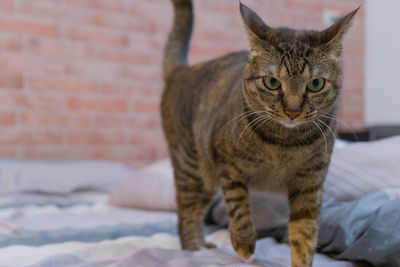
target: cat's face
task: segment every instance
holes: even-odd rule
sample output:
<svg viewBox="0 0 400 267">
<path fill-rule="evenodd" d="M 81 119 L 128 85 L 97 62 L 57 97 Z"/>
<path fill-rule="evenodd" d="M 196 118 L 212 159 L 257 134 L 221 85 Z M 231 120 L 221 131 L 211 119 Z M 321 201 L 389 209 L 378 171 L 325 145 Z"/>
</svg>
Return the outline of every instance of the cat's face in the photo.
<svg viewBox="0 0 400 267">
<path fill-rule="evenodd" d="M 299 31 L 283 28 L 274 29 L 267 26 L 262 21 L 255 13 L 245 6 L 241 5 L 242 16 L 248 31 L 251 48 L 249 60 L 244 73 L 244 95 L 248 106 L 254 111 L 264 111 L 269 118 L 280 123 L 286 127 L 291 128 L 301 124 L 311 122 L 328 113 L 335 107 L 341 85 L 341 71 L 339 61 L 342 47 L 341 43 L 342 37 L 357 9 L 346 16 L 329 28 L 321 32 L 311 31 Z"/>
</svg>

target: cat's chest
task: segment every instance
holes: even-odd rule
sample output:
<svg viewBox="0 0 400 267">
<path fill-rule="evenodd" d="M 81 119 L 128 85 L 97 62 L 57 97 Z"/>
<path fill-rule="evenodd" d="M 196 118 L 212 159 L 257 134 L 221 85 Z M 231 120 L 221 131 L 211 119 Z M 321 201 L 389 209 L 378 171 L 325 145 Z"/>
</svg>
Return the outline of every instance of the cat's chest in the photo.
<svg viewBox="0 0 400 267">
<path fill-rule="evenodd" d="M 296 149 L 286 149 L 271 147 L 269 147 L 262 151 L 260 150 L 253 154 L 253 161 L 249 160 L 247 162 L 242 160 L 239 164 L 241 165 L 243 171 L 246 173 L 249 187 L 251 191 L 269 191 L 285 193 L 286 191 L 286 179 L 289 179 L 301 165 L 303 160 L 301 152 Z"/>
</svg>

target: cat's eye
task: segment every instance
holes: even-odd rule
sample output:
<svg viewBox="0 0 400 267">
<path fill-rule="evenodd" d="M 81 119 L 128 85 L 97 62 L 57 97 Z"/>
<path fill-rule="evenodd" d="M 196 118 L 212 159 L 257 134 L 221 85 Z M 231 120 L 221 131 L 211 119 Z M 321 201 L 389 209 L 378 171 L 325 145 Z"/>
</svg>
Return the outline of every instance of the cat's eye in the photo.
<svg viewBox="0 0 400 267">
<path fill-rule="evenodd" d="M 275 90 L 279 88 L 280 88 L 281 84 L 280 81 L 275 78 L 271 76 L 264 76 L 263 78 L 263 82 L 265 87 L 271 90 Z"/>
<path fill-rule="evenodd" d="M 307 84 L 307 89 L 312 92 L 317 92 L 323 89 L 323 88 L 325 84 L 325 79 L 323 78 L 316 78 L 312 80 Z"/>
</svg>

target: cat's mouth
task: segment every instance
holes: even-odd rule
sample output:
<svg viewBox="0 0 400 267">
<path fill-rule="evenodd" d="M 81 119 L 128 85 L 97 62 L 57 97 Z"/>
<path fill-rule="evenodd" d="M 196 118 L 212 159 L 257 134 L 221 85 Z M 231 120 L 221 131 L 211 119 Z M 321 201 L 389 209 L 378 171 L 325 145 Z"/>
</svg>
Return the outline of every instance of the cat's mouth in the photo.
<svg viewBox="0 0 400 267">
<path fill-rule="evenodd" d="M 286 121 L 279 121 L 279 123 L 288 128 L 293 128 L 301 124 L 303 123 L 301 123 L 296 121 L 290 120 Z"/>
<path fill-rule="evenodd" d="M 287 128 L 293 128 L 300 125 L 304 123 L 296 120 L 290 119 L 283 119 L 275 114 L 267 111 L 267 115 L 273 120 L 277 122 Z"/>
<path fill-rule="evenodd" d="M 294 128 L 304 124 L 307 124 L 315 120 L 316 114 L 315 112 L 312 113 L 305 116 L 298 116 L 297 118 L 291 119 L 287 117 L 285 119 L 282 115 L 281 117 L 277 112 L 272 112 L 269 110 L 267 110 L 267 116 L 272 120 L 278 123 L 287 128 Z"/>
</svg>

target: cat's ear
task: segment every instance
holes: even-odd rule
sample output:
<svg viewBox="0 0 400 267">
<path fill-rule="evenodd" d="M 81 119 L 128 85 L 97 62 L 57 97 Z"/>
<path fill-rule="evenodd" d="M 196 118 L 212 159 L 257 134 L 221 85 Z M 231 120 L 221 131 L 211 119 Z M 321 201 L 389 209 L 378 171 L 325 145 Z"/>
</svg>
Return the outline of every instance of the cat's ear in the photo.
<svg viewBox="0 0 400 267">
<path fill-rule="evenodd" d="M 357 12 L 360 8 L 359 6 L 358 8 L 344 16 L 328 28 L 318 33 L 322 45 L 327 49 L 333 51 L 338 57 L 341 53 L 342 49 L 342 41 L 344 35 L 350 27 L 352 23 L 354 17 Z"/>
<path fill-rule="evenodd" d="M 254 50 L 258 49 L 264 46 L 267 38 L 268 32 L 272 29 L 266 25 L 262 19 L 252 10 L 248 7 L 240 2 L 240 10 L 243 21 L 247 31 L 251 49 Z"/>
</svg>

